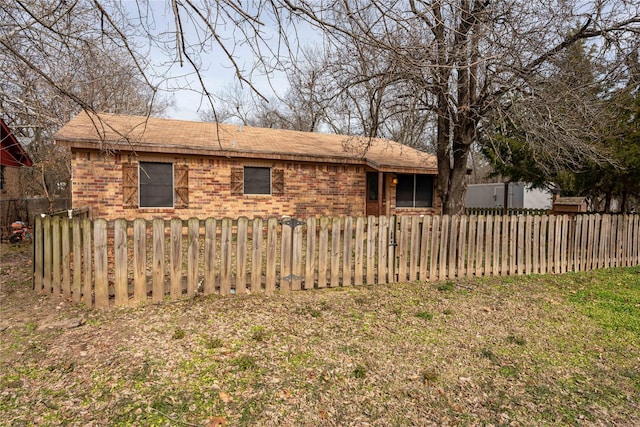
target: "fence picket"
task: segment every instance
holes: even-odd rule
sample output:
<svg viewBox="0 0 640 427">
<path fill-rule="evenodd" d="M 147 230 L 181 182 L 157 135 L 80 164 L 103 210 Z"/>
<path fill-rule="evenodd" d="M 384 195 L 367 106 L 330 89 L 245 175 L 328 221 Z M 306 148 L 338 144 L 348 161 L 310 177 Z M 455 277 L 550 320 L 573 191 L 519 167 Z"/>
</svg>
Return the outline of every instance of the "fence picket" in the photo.
<svg viewBox="0 0 640 427">
<path fill-rule="evenodd" d="M 52 249 L 52 261 L 53 265 L 52 272 L 52 293 L 55 298 L 59 297 L 61 293 L 61 236 L 60 217 L 54 217 L 51 225 L 52 229 L 51 237 Z"/>
<path fill-rule="evenodd" d="M 82 247 L 81 222 L 77 217 L 72 220 L 73 260 L 72 294 L 72 302 L 77 303 L 81 301 L 82 275 Z"/>
<path fill-rule="evenodd" d="M 198 287 L 199 256 L 199 246 L 200 222 L 198 218 L 190 218 L 188 222 L 188 231 L 189 235 L 188 244 L 187 278 L 187 296 L 194 296 Z"/>
<path fill-rule="evenodd" d="M 269 218 L 267 224 L 267 243 L 266 266 L 265 293 L 269 294 L 273 294 L 275 290 L 276 280 L 277 245 L 277 238 L 278 220 L 275 218 Z"/>
<path fill-rule="evenodd" d="M 398 243 L 397 238 L 397 229 L 398 225 L 396 216 L 390 216 L 388 223 L 388 228 L 387 253 L 387 276 L 389 283 L 395 283 L 397 280 L 397 269 L 396 248 Z"/>
<path fill-rule="evenodd" d="M 441 281 L 448 277 L 447 265 L 448 261 L 447 252 L 448 247 L 449 229 L 449 225 L 450 219 L 449 215 L 442 215 L 441 232 L 439 252 L 440 254 L 439 265 L 439 277 Z"/>
<path fill-rule="evenodd" d="M 429 280 L 437 280 L 439 273 L 437 269 L 438 265 L 438 253 L 440 233 L 440 216 L 433 217 L 431 232 L 431 247 L 429 259 L 430 263 L 429 272 Z"/>
<path fill-rule="evenodd" d="M 398 244 L 397 247 L 398 269 L 398 282 L 405 282 L 407 279 L 408 246 L 409 236 L 409 225 L 410 217 L 401 215 L 399 223 L 399 235 L 397 240 Z"/>
<path fill-rule="evenodd" d="M 61 229 L 62 259 L 62 283 L 61 287 L 64 298 L 69 299 L 71 296 L 71 252 L 70 229 L 70 223 L 69 218 L 65 217 L 61 219 Z"/>
<path fill-rule="evenodd" d="M 108 262 L 107 241 L 107 221 L 103 219 L 99 219 L 94 222 L 94 257 L 95 279 L 95 307 L 100 308 L 109 306 Z"/>
<path fill-rule="evenodd" d="M 384 216 L 379 217 L 378 238 L 378 274 L 376 283 L 385 283 L 389 280 L 387 276 L 387 258 L 388 254 L 387 250 L 388 242 L 388 218 Z"/>
<path fill-rule="evenodd" d="M 134 302 L 141 302 L 146 301 L 147 297 L 146 258 L 146 220 L 138 218 L 134 220 L 133 227 L 133 259 L 134 295 Z"/>
<path fill-rule="evenodd" d="M 164 265 L 165 250 L 164 243 L 164 220 L 160 218 L 153 219 L 153 239 L 152 246 L 153 250 L 152 259 L 152 302 L 160 302 L 163 300 L 165 291 L 164 276 L 165 276 Z"/>
<path fill-rule="evenodd" d="M 477 216 L 476 232 L 475 253 L 474 257 L 475 261 L 475 269 L 474 273 L 477 278 L 483 275 L 483 266 L 484 234 L 486 221 L 486 217 L 482 215 Z"/>
<path fill-rule="evenodd" d="M 495 249 L 493 246 L 493 216 L 488 214 L 485 218 L 485 234 L 484 265 L 484 275 L 489 276 L 492 274 L 493 261 L 492 259 Z"/>
<path fill-rule="evenodd" d="M 532 255 L 532 273 L 537 275 L 540 271 L 539 254 L 540 256 L 540 224 L 541 216 L 537 215 L 533 217 L 533 227 L 532 234 L 533 241 L 531 250 L 532 250 L 531 257 Z"/>
<path fill-rule="evenodd" d="M 325 288 L 327 285 L 327 273 L 329 264 L 329 260 L 328 256 L 329 252 L 329 218 L 323 216 L 320 219 L 320 224 L 318 248 L 318 288 Z"/>
<path fill-rule="evenodd" d="M 178 218 L 172 218 L 170 226 L 170 294 L 172 299 L 178 299 L 182 294 L 182 221 Z"/>
<path fill-rule="evenodd" d="M 376 257 L 376 241 L 377 237 L 376 232 L 376 221 L 374 216 L 369 216 L 367 219 L 366 250 L 366 284 L 374 284 L 376 275 L 375 265 Z"/>
<path fill-rule="evenodd" d="M 467 256 L 466 277 L 472 277 L 475 273 L 475 257 L 476 253 L 475 248 L 477 236 L 477 223 L 478 217 L 475 215 L 471 215 L 469 219 L 468 246 L 467 252 Z"/>
<path fill-rule="evenodd" d="M 458 243 L 457 256 L 457 274 L 459 278 L 466 276 L 466 249 L 468 229 L 467 216 L 460 216 L 459 229 Z"/>
<path fill-rule="evenodd" d="M 305 272 L 304 289 L 313 289 L 315 281 L 316 259 L 316 233 L 317 229 L 315 216 L 307 219 L 307 238 L 305 262 Z"/>
<path fill-rule="evenodd" d="M 236 271 L 235 292 L 239 294 L 245 294 L 247 289 L 246 282 L 247 255 L 248 251 L 247 249 L 248 233 L 248 219 L 244 217 L 239 218 L 237 223 L 236 246 Z"/>
<path fill-rule="evenodd" d="M 454 216 L 450 217 L 449 238 L 448 253 L 448 260 L 447 265 L 448 277 L 452 279 L 456 277 L 457 273 L 456 269 L 457 265 L 457 244 L 459 232 L 459 215 Z"/>
<path fill-rule="evenodd" d="M 217 224 L 215 219 L 211 218 L 206 218 L 205 223 L 204 258 L 204 295 L 210 295 L 215 293 L 217 285 L 216 253 Z"/>
<path fill-rule="evenodd" d="M 92 287 L 93 282 L 92 271 L 92 221 L 88 218 L 84 218 L 82 221 L 82 231 L 83 235 L 82 239 L 83 249 L 83 280 L 81 302 L 85 303 L 88 307 L 94 305 Z M 47 247 L 45 243 L 45 248 Z"/>
<path fill-rule="evenodd" d="M 302 287 L 302 263 L 303 259 L 302 254 L 302 226 L 293 227 L 292 234 L 293 232 L 292 239 L 291 272 L 292 276 L 290 281 L 292 290 L 300 290 Z"/>
<path fill-rule="evenodd" d="M 114 227 L 114 261 L 115 281 L 114 285 L 115 301 L 115 305 L 121 306 L 128 304 L 128 289 L 127 266 L 128 259 L 127 248 L 127 221 L 124 219 L 116 219 Z"/>
<path fill-rule="evenodd" d="M 39 215 L 35 217 L 34 226 L 35 226 L 33 235 L 34 239 L 33 243 L 34 247 L 34 290 L 39 293 L 43 291 L 44 287 L 43 279 L 44 275 L 44 228 L 42 216 Z"/>
<path fill-rule="evenodd" d="M 334 218 L 332 222 L 331 233 L 331 253 L 330 258 L 331 262 L 330 269 L 330 287 L 338 287 L 340 284 L 340 261 L 341 257 L 340 250 L 341 222 L 339 218 Z"/>
<path fill-rule="evenodd" d="M 363 284 L 364 268 L 364 250 L 366 237 L 364 233 L 365 227 L 365 217 L 358 217 L 356 220 L 355 237 L 354 260 L 354 285 L 359 286 Z"/>
<path fill-rule="evenodd" d="M 352 262 L 353 250 L 353 218 L 347 215 L 344 219 L 344 243 L 342 257 L 343 261 L 342 270 L 342 286 L 351 286 L 352 282 L 353 260 Z"/>
<path fill-rule="evenodd" d="M 253 219 L 252 228 L 252 239 L 251 262 L 251 292 L 257 292 L 262 290 L 262 263 L 264 258 L 263 253 L 263 246 L 264 224 L 262 218 L 257 217 Z"/>
<path fill-rule="evenodd" d="M 220 283 L 220 295 L 229 295 L 231 292 L 232 264 L 232 260 L 233 256 L 232 251 L 232 231 L 233 223 L 230 218 L 224 218 L 221 223 L 221 250 L 220 248 L 221 255 L 220 272 L 221 276 Z"/>
</svg>

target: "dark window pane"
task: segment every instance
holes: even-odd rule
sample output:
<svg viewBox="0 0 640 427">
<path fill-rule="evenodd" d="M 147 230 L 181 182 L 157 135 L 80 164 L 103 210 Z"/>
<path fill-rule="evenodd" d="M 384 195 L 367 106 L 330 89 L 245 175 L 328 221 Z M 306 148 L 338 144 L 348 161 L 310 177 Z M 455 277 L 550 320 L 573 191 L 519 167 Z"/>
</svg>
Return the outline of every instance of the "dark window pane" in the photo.
<svg viewBox="0 0 640 427">
<path fill-rule="evenodd" d="M 140 200 L 140 207 L 173 207 L 173 164 L 171 163 L 140 162 L 139 168 Z"/>
<path fill-rule="evenodd" d="M 414 185 L 414 175 L 397 175 L 398 182 L 396 186 L 396 207 L 413 207 Z"/>
<path fill-rule="evenodd" d="M 378 172 L 367 172 L 367 182 L 368 200 L 373 201 L 378 201 Z"/>
<path fill-rule="evenodd" d="M 270 168 L 258 167 L 244 167 L 244 194 L 271 194 L 271 172 Z"/>
<path fill-rule="evenodd" d="M 415 207 L 433 207 L 433 177 L 426 175 L 416 175 Z"/>
</svg>

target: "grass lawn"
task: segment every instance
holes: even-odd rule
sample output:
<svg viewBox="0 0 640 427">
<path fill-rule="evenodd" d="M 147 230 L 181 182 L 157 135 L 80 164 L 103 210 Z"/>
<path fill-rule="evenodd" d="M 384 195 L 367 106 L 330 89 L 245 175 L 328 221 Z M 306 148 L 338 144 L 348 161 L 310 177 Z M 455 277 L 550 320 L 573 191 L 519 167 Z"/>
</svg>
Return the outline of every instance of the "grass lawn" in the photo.
<svg viewBox="0 0 640 427">
<path fill-rule="evenodd" d="M 203 297 L 158 305 L 90 310 L 31 292 L 29 247 L 0 245 L 0 425 L 157 426 L 206 426 L 224 422 L 228 426 L 271 426 L 586 425 L 640 425 L 640 268 L 600 270 L 592 273 L 481 279 L 430 283 L 414 283 L 264 295 Z M 44 324 L 82 316 L 85 324 L 73 329 L 43 329 Z"/>
</svg>

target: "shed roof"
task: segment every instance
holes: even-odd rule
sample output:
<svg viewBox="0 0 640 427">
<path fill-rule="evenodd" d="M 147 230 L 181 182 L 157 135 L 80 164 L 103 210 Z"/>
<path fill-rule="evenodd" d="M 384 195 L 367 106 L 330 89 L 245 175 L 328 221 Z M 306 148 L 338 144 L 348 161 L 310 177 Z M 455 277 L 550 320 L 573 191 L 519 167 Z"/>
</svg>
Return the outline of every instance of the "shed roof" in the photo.
<svg viewBox="0 0 640 427">
<path fill-rule="evenodd" d="M 57 144 L 74 148 L 119 150 L 126 151 L 216 156 L 347 164 L 364 164 L 380 171 L 433 174 L 437 173 L 437 163 L 434 156 L 386 139 L 361 137 L 222 124 L 178 120 L 152 117 L 105 114 L 96 115 L 81 112 L 53 136 Z"/>
<path fill-rule="evenodd" d="M 32 166 L 32 161 L 24 149 L 6 124 L 3 119 L 0 118 L 0 164 L 4 166 Z"/>
</svg>

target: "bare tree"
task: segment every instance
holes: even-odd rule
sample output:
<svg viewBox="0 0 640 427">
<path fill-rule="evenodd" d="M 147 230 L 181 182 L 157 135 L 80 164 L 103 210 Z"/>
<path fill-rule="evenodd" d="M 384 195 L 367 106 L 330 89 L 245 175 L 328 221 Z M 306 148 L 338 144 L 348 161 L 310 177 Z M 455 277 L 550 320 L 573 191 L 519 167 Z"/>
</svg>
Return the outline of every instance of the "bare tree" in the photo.
<svg viewBox="0 0 640 427">
<path fill-rule="evenodd" d="M 603 58 L 616 49 L 624 49 L 625 42 L 640 32 L 639 3 L 622 0 L 587 3 L 567 0 L 556 0 L 552 2 L 452 0 L 419 1 L 415 0 L 375 1 L 337 0 L 323 3 L 283 0 L 289 8 L 323 30 L 326 37 L 337 46 L 364 46 L 376 54 L 370 58 L 387 65 L 381 72 L 356 75 L 346 84 L 357 85 L 363 80 L 370 82 L 377 78 L 375 95 L 392 84 L 409 99 L 420 102 L 411 108 L 428 110 L 433 113 L 439 173 L 438 188 L 445 213 L 459 213 L 463 207 L 469 152 L 490 116 L 509 113 L 514 95 L 531 93 L 534 89 L 530 81 L 547 72 L 551 60 L 559 53 L 581 40 L 593 40 Z M 562 152 L 587 155 L 594 150 L 583 140 L 563 141 L 573 145 Z M 368 103 L 378 104 L 378 99 L 370 94 L 361 93 L 357 96 L 369 96 Z M 350 69 L 351 56 L 344 59 L 346 69 Z M 543 143 L 550 143 L 552 138 L 546 138 Z"/>
</svg>

